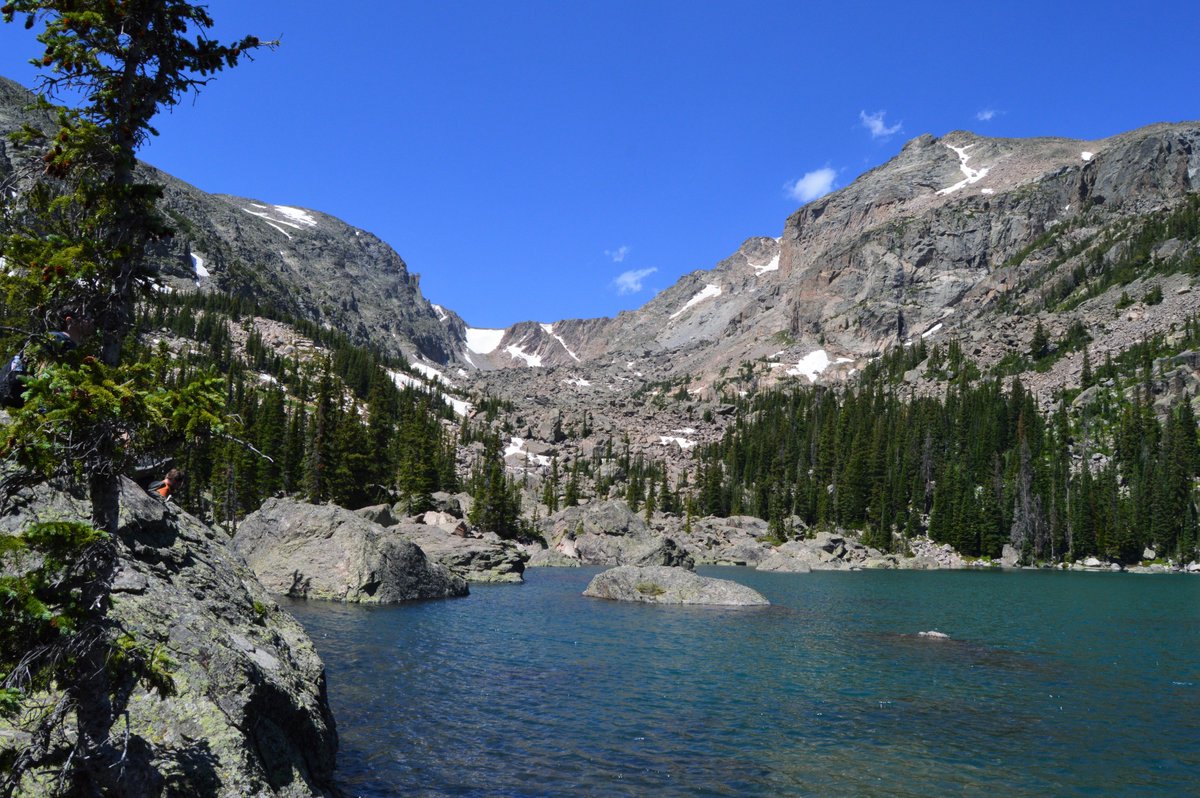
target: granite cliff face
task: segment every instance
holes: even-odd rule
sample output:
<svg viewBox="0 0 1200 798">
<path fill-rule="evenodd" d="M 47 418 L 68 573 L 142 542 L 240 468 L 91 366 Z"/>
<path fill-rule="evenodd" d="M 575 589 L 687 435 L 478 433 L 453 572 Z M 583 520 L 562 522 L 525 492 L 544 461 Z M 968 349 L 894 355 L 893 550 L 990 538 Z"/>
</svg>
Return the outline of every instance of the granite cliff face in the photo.
<svg viewBox="0 0 1200 798">
<path fill-rule="evenodd" d="M 355 340 L 436 365 L 478 372 L 563 366 L 604 380 L 614 364 L 628 364 L 652 380 L 688 379 L 691 391 L 701 394 L 744 363 L 772 361 L 765 383 L 789 378 L 839 380 L 888 347 L 924 336 L 968 338 L 1019 311 L 1035 310 L 1039 294 L 1080 266 L 1089 244 L 1108 236 L 1110 249 L 1122 246 L 1118 228 L 1159 209 L 1170 208 L 1200 189 L 1200 122 L 1154 125 L 1098 141 L 984 138 L 965 131 L 913 139 L 893 158 L 842 189 L 801 207 L 786 221 L 778 238 L 752 237 L 716 267 L 687 274 L 641 308 L 609 318 L 519 322 L 503 330 L 473 330 L 451 310 L 431 303 L 420 294 L 419 279 L 393 250 L 373 235 L 320 212 L 203 192 L 157 171 L 151 176 L 165 185 L 164 209 L 176 223 L 177 236 L 160 254 L 164 282 L 179 290 L 219 290 L 255 298 L 306 319 L 343 330 Z M 46 118 L 21 111 L 30 96 L 16 84 L 0 79 L 0 129 Z M 9 143 L 0 141 L 0 181 L 16 162 Z M 478 387 L 503 386 L 486 375 Z"/>
<path fill-rule="evenodd" d="M 994 330 L 1001 326 L 1008 344 L 1029 338 L 1038 319 L 1064 325 L 1094 313 L 1087 302 L 1071 314 L 1044 309 L 1043 296 L 1096 258 L 1109 262 L 1119 257 L 1131 232 L 1150 214 L 1174 208 L 1200 189 L 1200 123 L 1158 124 L 1096 142 L 1061 139 L 989 139 L 963 131 L 915 138 L 891 161 L 861 176 L 849 186 L 800 208 L 786 222 L 780 238 L 751 238 L 715 268 L 686 275 L 641 308 L 612 318 L 517 324 L 495 335 L 486 354 L 467 351 L 472 364 L 483 369 L 560 366 L 596 381 L 620 363 L 652 380 L 686 380 L 692 392 L 700 395 L 742 364 L 768 363 L 759 386 L 788 378 L 826 381 L 843 379 L 885 349 L 919 339 L 971 341 L 977 355 L 995 361 L 1011 350 Z M 1153 334 L 1168 326 L 1183 307 L 1149 309 L 1134 335 Z M 486 374 L 479 383 L 504 394 L 506 379 Z M 1104 349 L 1108 330 L 1089 330 Z"/>
</svg>

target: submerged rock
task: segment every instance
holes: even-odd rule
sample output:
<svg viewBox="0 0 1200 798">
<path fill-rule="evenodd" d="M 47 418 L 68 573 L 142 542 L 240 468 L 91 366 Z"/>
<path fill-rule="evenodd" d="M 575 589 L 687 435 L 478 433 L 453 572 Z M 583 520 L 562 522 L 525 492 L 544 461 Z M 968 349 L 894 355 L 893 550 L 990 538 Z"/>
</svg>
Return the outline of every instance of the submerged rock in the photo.
<svg viewBox="0 0 1200 798">
<path fill-rule="evenodd" d="M 741 606 L 768 606 L 769 601 L 753 589 L 732 581 L 700 576 L 685 568 L 661 566 L 618 566 L 595 576 L 584 591 L 585 596 L 615 600 L 665 604 Z"/>
<path fill-rule="evenodd" d="M 164 779 L 164 795 L 332 796 L 338 794 L 333 782 L 337 737 L 326 695 L 324 667 L 304 629 L 273 600 L 251 572 L 228 547 L 227 538 L 177 508 L 145 493 L 132 481 L 122 483 L 118 550 L 120 558 L 112 595 L 112 616 L 143 644 L 165 644 L 174 662 L 172 669 L 177 694 L 167 699 L 139 689 L 127 705 L 132 750 L 141 750 Z M 41 489 L 27 496 L 15 512 L 0 518 L 0 534 L 13 533 L 37 516 L 85 520 L 91 515 L 85 502 Z M 10 737 L 0 722 L 0 755 Z"/>
<path fill-rule="evenodd" d="M 463 596 L 469 592 L 466 581 L 439 564 L 430 561 L 418 546 L 398 535 L 393 527 L 386 529 L 357 514 L 333 505 L 312 505 L 289 499 L 270 499 L 241 523 L 232 544 L 269 591 L 296 597 L 368 603 L 389 603 L 409 600 Z"/>
</svg>

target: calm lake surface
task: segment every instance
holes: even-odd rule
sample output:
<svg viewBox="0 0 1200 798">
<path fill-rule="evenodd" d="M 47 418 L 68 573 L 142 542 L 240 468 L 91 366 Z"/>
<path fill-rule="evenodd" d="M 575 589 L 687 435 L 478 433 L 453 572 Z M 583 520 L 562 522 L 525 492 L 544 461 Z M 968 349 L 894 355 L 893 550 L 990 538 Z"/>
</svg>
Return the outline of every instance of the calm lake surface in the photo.
<svg viewBox="0 0 1200 798">
<path fill-rule="evenodd" d="M 284 606 L 306 625 L 327 665 L 331 702 L 340 728 L 340 782 L 354 796 L 516 796 L 1037 795 L 1200 795 L 1200 578 L 1188 576 L 1021 572 L 882 572 L 775 574 L 732 568 L 701 568 L 699 572 L 751 585 L 772 601 L 772 608 L 724 609 L 647 606 L 588 599 L 579 595 L 598 569 L 529 569 L 526 585 L 474 586 L 468 598 L 381 608 L 284 601 Z M 942 641 L 917 636 L 923 630 L 941 630 L 953 639 Z"/>
</svg>

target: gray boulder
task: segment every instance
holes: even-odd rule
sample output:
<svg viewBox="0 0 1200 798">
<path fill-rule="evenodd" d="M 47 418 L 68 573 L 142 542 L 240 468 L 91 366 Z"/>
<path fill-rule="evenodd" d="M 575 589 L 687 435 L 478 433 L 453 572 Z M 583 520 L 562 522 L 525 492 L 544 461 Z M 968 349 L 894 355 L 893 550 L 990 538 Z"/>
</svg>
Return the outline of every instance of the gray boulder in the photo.
<svg viewBox="0 0 1200 798">
<path fill-rule="evenodd" d="M 575 560 L 584 565 L 654 565 L 694 567 L 694 558 L 672 538 L 649 528 L 640 516 L 632 512 L 624 501 L 613 500 L 565 509 L 543 521 L 541 529 L 551 548 L 563 557 Z"/>
<path fill-rule="evenodd" d="M 430 560 L 445 567 L 451 572 L 471 582 L 496 583 L 518 583 L 523 581 L 525 558 L 516 544 L 503 540 L 493 533 L 486 533 L 479 538 L 458 536 L 454 530 L 426 524 L 401 524 L 393 530 L 407 540 L 417 545 Z"/>
<path fill-rule="evenodd" d="M 394 514 L 391 506 L 386 504 L 379 504 L 358 509 L 353 512 L 368 520 L 381 526 L 388 527 L 396 525 L 399 521 Z"/>
<path fill-rule="evenodd" d="M 584 591 L 585 596 L 623 601 L 664 604 L 743 606 L 761 606 L 769 604 L 768 600 L 756 591 L 733 581 L 704 577 L 684 568 L 660 566 L 618 566 L 595 576 Z"/>
<path fill-rule="evenodd" d="M 324 667 L 304 629 L 273 600 L 251 572 L 228 547 L 227 538 L 177 508 L 145 493 L 131 481 L 123 482 L 118 540 L 119 565 L 112 596 L 111 614 L 143 644 L 165 644 L 175 664 L 172 669 L 177 694 L 167 699 L 139 689 L 128 704 L 129 733 L 165 781 L 165 795 L 332 796 L 338 794 L 333 781 L 337 736 L 327 700 Z M 86 520 L 90 515 L 85 502 L 41 488 L 25 496 L 14 511 L 0 519 L 0 534 L 11 534 L 36 517 Z M 0 721 L 0 752 L 13 737 Z"/>
<path fill-rule="evenodd" d="M 466 581 L 443 566 L 429 561 L 421 549 L 396 533 L 395 528 L 387 529 L 343 508 L 331 505 L 312 505 L 289 499 L 270 499 L 240 524 L 232 544 L 269 591 L 297 597 L 368 603 L 388 603 L 408 600 L 462 596 L 468 593 Z"/>
</svg>

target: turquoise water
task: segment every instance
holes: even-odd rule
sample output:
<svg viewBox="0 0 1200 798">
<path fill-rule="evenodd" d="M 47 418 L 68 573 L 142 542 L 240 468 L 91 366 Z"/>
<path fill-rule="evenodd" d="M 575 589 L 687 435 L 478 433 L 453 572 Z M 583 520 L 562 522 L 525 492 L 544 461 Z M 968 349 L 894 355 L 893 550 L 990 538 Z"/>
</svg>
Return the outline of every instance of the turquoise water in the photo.
<svg viewBox="0 0 1200 798">
<path fill-rule="evenodd" d="M 755 587 L 773 602 L 772 608 L 728 609 L 663 607 L 609 602 L 580 596 L 595 569 L 532 569 L 522 586 L 473 586 L 470 598 L 386 607 L 360 607 L 314 602 L 285 604 L 309 630 L 328 667 L 330 695 L 340 734 L 339 777 L 350 795 L 506 796 L 1045 795 L 1200 795 L 1200 577 L 1018 572 L 888 572 L 773 574 L 741 569 L 699 569 Z M 922 630 L 942 630 L 950 641 L 918 637 Z"/>
</svg>

